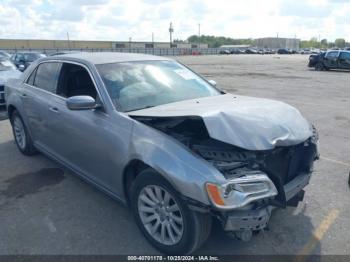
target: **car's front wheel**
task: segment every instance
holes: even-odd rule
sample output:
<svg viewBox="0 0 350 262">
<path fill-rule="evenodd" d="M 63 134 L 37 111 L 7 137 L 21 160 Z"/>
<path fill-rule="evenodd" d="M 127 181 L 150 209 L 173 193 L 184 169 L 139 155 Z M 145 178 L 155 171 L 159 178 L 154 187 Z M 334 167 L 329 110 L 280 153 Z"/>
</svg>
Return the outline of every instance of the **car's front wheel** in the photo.
<svg viewBox="0 0 350 262">
<path fill-rule="evenodd" d="M 36 153 L 38 153 L 37 152 L 34 146 L 31 138 L 23 121 L 21 117 L 17 111 L 14 111 L 11 115 L 11 123 L 14 137 L 16 144 L 18 148 L 23 154 L 28 155 L 32 155 Z"/>
<path fill-rule="evenodd" d="M 190 209 L 185 202 L 166 180 L 152 169 L 144 169 L 136 178 L 131 187 L 130 194 L 131 205 L 134 216 L 139 227 L 145 236 L 153 246 L 163 253 L 168 254 L 187 254 L 191 253 L 201 245 L 208 238 L 211 228 L 211 218 L 209 214 L 199 213 Z"/>
</svg>

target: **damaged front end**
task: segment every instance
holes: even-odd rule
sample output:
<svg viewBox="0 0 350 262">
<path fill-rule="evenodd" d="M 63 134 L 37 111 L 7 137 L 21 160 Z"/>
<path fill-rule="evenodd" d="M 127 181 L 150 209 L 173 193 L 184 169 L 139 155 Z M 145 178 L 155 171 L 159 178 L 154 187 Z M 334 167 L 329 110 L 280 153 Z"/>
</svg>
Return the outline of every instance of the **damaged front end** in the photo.
<svg viewBox="0 0 350 262">
<path fill-rule="evenodd" d="M 207 183 L 205 186 L 210 200 L 213 206 L 212 213 L 221 220 L 226 231 L 233 232 L 241 239 L 248 240 L 252 232 L 266 227 L 270 217 L 273 206 L 284 208 L 288 205 L 296 205 L 303 197 L 303 189 L 309 182 L 314 162 L 318 157 L 317 145 L 318 141 L 318 136 L 314 127 L 312 136 L 300 143 L 294 145 L 280 146 L 267 150 L 248 150 L 211 138 L 202 118 L 197 116 L 175 117 L 161 117 L 131 116 L 136 120 L 161 131 L 182 143 L 194 153 L 210 163 L 225 177 L 227 182 L 223 184 Z"/>
</svg>

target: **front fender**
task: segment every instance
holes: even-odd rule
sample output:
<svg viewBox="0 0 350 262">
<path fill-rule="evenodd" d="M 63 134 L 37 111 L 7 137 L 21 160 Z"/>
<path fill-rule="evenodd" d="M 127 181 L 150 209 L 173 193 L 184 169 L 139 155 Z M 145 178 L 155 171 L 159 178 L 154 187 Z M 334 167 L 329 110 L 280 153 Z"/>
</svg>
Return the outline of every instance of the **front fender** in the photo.
<svg viewBox="0 0 350 262">
<path fill-rule="evenodd" d="M 224 183 L 226 180 L 221 173 L 206 161 L 193 153 L 183 144 L 171 137 L 151 127 L 136 121 L 132 135 L 130 150 L 130 159 L 139 159 L 154 169 L 175 187 L 174 188 L 184 196 L 198 201 L 206 205 L 210 204 L 205 188 L 205 182 Z"/>
</svg>

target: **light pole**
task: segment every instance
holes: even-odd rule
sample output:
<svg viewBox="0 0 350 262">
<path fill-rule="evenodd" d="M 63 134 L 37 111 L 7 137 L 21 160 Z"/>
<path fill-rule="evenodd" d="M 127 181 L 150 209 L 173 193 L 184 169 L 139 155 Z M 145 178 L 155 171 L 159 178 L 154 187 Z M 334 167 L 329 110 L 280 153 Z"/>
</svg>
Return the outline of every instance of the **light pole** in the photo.
<svg viewBox="0 0 350 262">
<path fill-rule="evenodd" d="M 70 51 L 70 45 L 69 32 L 67 32 L 67 42 L 68 48 Z"/>
<path fill-rule="evenodd" d="M 199 22 L 198 27 L 198 48 L 200 48 L 200 44 L 201 42 L 200 37 L 201 35 L 200 30 L 200 26 L 201 26 Z"/>
<path fill-rule="evenodd" d="M 169 29 L 170 39 L 170 49 L 172 46 L 172 35 L 174 31 L 173 26 L 171 21 Z"/>
</svg>

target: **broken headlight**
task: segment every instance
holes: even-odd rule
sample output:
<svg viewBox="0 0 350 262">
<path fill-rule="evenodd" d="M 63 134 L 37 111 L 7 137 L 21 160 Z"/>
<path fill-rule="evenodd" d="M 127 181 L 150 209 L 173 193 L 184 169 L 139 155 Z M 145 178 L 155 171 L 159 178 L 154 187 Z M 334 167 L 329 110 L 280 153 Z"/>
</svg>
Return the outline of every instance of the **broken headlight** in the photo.
<svg viewBox="0 0 350 262">
<path fill-rule="evenodd" d="M 252 202 L 260 199 L 269 198 L 277 195 L 278 191 L 273 183 L 266 174 L 260 171 L 251 171 L 246 173 L 246 175 L 238 178 L 231 179 L 227 183 L 219 185 L 212 183 L 206 183 L 206 189 L 209 197 L 214 206 L 223 209 L 230 209 L 239 208 L 244 206 Z"/>
</svg>

